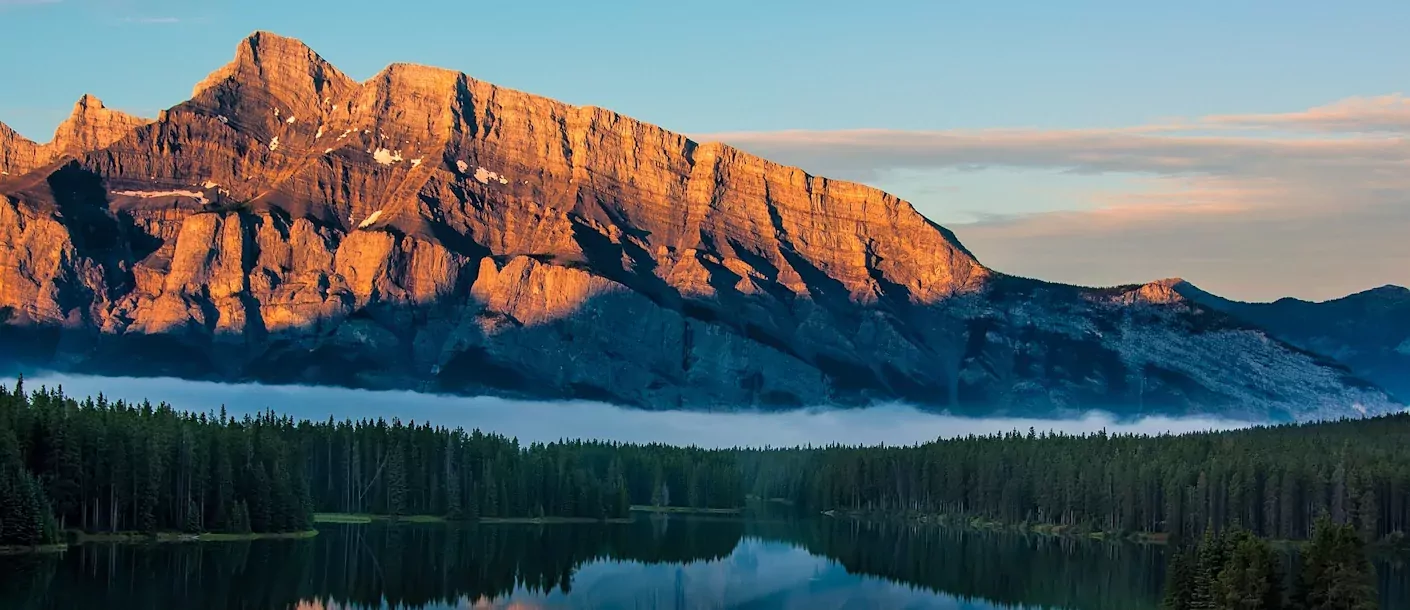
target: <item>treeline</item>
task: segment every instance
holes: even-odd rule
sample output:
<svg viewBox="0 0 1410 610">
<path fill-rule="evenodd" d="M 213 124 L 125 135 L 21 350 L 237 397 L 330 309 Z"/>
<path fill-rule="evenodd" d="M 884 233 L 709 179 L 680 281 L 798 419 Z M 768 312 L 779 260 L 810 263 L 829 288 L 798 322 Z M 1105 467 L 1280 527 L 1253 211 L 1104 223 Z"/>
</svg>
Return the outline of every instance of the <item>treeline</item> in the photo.
<svg viewBox="0 0 1410 610">
<path fill-rule="evenodd" d="M 483 517 L 525 517 L 624 518 L 633 504 L 706 508 L 735 508 L 743 505 L 745 490 L 736 453 L 654 445 L 630 445 L 581 441 L 523 445 L 502 436 L 392 420 L 309 422 L 267 412 L 235 419 L 226 413 L 179 412 L 167 404 L 111 402 L 102 396 L 77 401 L 56 388 L 25 392 L 22 378 L 14 389 L 0 389 L 0 545 L 32 546 L 54 541 L 66 528 L 94 532 L 289 532 L 309 529 L 314 511 L 403 515 L 428 514 L 471 520 Z"/>
<path fill-rule="evenodd" d="M 302 449 L 316 509 L 321 512 L 442 515 L 452 518 L 527 517 L 624 518 L 633 504 L 706 508 L 737 508 L 744 504 L 744 488 L 734 453 L 657 445 L 629 445 L 591 441 L 521 444 L 504 436 L 391 420 L 340 422 L 331 419 L 321 423 L 302 422 L 288 431 L 289 441 Z"/>
<path fill-rule="evenodd" d="M 22 378 L 13 391 L 0 387 L 0 545 L 32 546 L 53 541 L 64 528 L 91 531 L 283 532 L 309 529 L 312 506 L 299 448 L 286 442 L 291 420 L 268 416 L 238 419 L 177 411 L 165 404 L 109 402 L 101 396 L 79 402 L 54 389 L 25 393 Z"/>
<path fill-rule="evenodd" d="M 1399 541 L 1410 520 L 1410 428 L 1410 413 L 1382 417 L 1313 424 L 1284 425 L 1226 432 L 1155 436 L 1096 434 L 1081 436 L 1027 432 L 944 440 L 913 447 L 830 447 L 817 450 L 785 450 L 751 454 L 762 463 L 752 488 L 759 496 L 790 498 L 812 510 L 963 515 L 1017 524 L 1053 524 L 1077 530 L 1166 533 L 1178 539 L 1198 540 L 1209 523 L 1220 530 L 1237 526 L 1263 538 L 1308 539 L 1319 516 L 1326 515 L 1336 524 L 1350 524 L 1367 541 Z"/>
<path fill-rule="evenodd" d="M 964 516 L 1017 524 L 1051 524 L 1071 530 L 1166 533 L 1178 540 L 1198 540 L 1210 523 L 1219 531 L 1236 527 L 1265 538 L 1308 539 L 1319 516 L 1350 526 L 1365 540 L 1397 542 L 1410 522 L 1410 428 L 1410 415 L 1175 436 L 1069 435 L 1029 431 L 937 441 L 916 446 L 706 450 L 697 448 L 584 441 L 523 444 L 499 435 L 392 420 L 302 422 L 268 412 L 255 417 L 177 411 L 169 406 L 68 398 L 58 390 L 23 391 L 0 388 L 0 490 L 0 544 L 32 544 L 64 529 L 288 532 L 309 527 L 311 512 L 426 514 L 468 519 L 484 517 L 624 517 L 632 505 L 714 508 L 741 508 L 749 497 L 791 505 L 802 511 Z"/>
</svg>

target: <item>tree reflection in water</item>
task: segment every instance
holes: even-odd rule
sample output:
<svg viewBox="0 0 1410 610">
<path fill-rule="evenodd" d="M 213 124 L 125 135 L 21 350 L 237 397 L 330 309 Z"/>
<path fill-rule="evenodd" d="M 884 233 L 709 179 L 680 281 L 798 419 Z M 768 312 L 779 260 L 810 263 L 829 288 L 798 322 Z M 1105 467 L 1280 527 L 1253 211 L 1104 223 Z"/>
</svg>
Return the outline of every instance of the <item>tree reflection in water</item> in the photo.
<svg viewBox="0 0 1410 610">
<path fill-rule="evenodd" d="M 0 557 L 0 607 L 18 610 L 86 608 L 200 608 L 214 610 L 325 610 L 351 608 L 445 608 L 541 601 L 570 606 L 611 603 L 669 607 L 689 596 L 718 607 L 742 600 L 768 604 L 823 599 L 826 594 L 894 601 L 903 596 L 918 607 L 955 607 L 960 599 L 977 608 L 1044 607 L 1092 610 L 1156 608 L 1164 576 L 1164 548 L 899 524 L 862 523 L 832 519 L 763 521 L 693 518 L 642 518 L 631 524 L 479 525 L 326 525 L 315 539 L 226 543 L 79 546 L 61 556 Z M 1382 561 L 1377 564 L 1385 608 L 1407 600 L 1407 569 L 1398 562 Z M 590 586 L 592 591 L 574 591 L 574 585 Z"/>
</svg>

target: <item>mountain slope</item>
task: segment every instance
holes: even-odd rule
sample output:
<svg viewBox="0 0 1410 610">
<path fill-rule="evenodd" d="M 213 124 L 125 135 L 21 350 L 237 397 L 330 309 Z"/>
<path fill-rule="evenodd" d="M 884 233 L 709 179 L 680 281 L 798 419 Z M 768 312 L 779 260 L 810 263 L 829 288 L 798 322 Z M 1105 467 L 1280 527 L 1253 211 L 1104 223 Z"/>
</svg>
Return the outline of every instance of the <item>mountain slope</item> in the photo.
<svg viewBox="0 0 1410 610">
<path fill-rule="evenodd" d="M 1042 412 L 1094 408 L 1288 418 L 1392 409 L 1384 394 L 1339 368 L 1185 299 L 1163 283 L 1095 291 L 1009 277 L 985 268 L 949 233 L 894 196 L 869 187 L 817 177 L 714 143 L 701 143 L 599 108 L 577 107 L 483 83 L 456 72 L 399 63 L 358 84 L 296 40 L 259 32 L 241 43 L 234 60 L 197 85 L 192 98 L 109 143 L 0 184 L 0 265 L 0 317 L 16 360 L 95 372 L 601 399 L 652 408 L 783 406 L 898 399 L 962 411 Z"/>
<path fill-rule="evenodd" d="M 1232 301 L 1207 293 L 1187 282 L 1176 287 L 1177 291 L 1192 300 L 1238 317 L 1264 328 L 1277 337 L 1303 349 L 1325 355 L 1344 363 L 1360 376 L 1385 388 L 1403 400 L 1410 395 L 1410 289 L 1397 286 L 1387 286 L 1323 302 L 1311 302 L 1288 298 L 1269 303 L 1251 303 Z"/>
</svg>

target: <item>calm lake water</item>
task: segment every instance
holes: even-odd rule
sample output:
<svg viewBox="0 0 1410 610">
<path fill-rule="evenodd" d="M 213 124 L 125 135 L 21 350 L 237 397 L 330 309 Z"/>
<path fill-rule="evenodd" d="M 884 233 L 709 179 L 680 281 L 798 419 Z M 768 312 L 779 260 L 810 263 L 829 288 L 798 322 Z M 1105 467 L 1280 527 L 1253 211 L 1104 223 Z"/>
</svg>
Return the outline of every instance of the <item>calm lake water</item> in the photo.
<svg viewBox="0 0 1410 610">
<path fill-rule="evenodd" d="M 1066 608 L 1090 610 L 1144 610 L 1158 607 L 1165 555 L 1160 547 L 1056 539 L 1034 536 L 829 520 L 779 521 L 644 517 L 631 524 L 484 525 L 474 526 L 391 524 L 322 526 L 318 537 L 306 540 L 144 545 L 84 545 L 58 556 L 0 558 L 0 607 L 9 610 L 96 608 L 119 610 L 159 608 L 319 610 L 405 608 L 796 608 L 801 609 L 894 608 L 986 610 L 1004 608 Z M 1385 608 L 1408 608 L 1406 567 L 1392 562 L 1378 562 Z"/>
</svg>

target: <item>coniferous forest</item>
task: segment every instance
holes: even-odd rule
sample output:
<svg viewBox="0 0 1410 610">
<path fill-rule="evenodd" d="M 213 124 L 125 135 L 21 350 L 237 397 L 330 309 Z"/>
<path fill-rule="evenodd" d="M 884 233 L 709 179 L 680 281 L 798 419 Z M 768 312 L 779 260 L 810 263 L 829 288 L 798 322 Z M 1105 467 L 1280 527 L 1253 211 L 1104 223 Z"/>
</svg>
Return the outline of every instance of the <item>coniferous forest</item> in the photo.
<svg viewBox="0 0 1410 610">
<path fill-rule="evenodd" d="M 0 545 L 33 545 L 56 539 L 61 531 L 289 532 L 309 529 L 313 512 L 437 515 L 453 518 L 534 517 L 616 518 L 625 516 L 632 505 L 737 509 L 749 498 L 780 501 L 813 515 L 820 511 L 926 516 L 949 515 L 1015 524 L 1052 524 L 1074 531 L 1147 532 L 1196 543 L 1208 531 L 1242 530 L 1263 538 L 1310 539 L 1320 516 L 1370 542 L 1398 542 L 1410 515 L 1410 415 L 1175 436 L 1057 435 L 1030 431 L 946 440 L 908 447 L 844 447 L 721 450 L 584 441 L 524 444 L 501 436 L 403 421 L 298 421 L 269 412 L 236 418 L 222 413 L 189 413 L 165 405 L 67 397 L 58 389 L 25 390 L 22 386 L 0 389 Z"/>
</svg>

